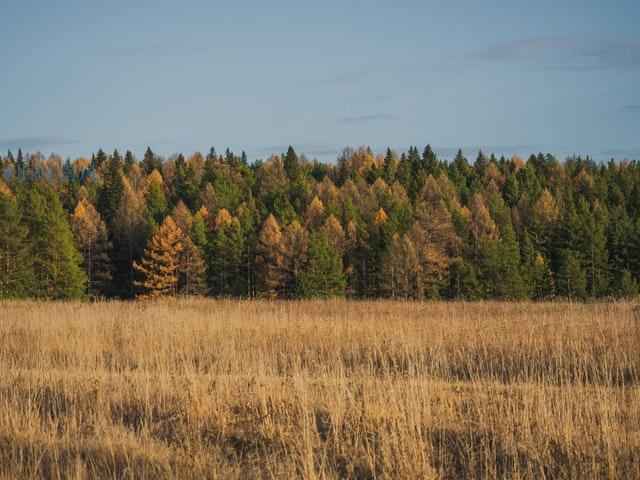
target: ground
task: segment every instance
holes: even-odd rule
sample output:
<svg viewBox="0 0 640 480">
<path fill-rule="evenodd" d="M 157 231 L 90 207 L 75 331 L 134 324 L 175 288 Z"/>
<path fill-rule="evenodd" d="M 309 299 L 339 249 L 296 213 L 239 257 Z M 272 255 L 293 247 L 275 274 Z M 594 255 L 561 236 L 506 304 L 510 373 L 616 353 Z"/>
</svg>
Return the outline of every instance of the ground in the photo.
<svg viewBox="0 0 640 480">
<path fill-rule="evenodd" d="M 439 303 L 319 301 L 293 302 L 188 300 L 156 302 L 56 303 L 0 302 L 0 478 L 355 478 L 640 478 L 640 319 L 630 303 Z"/>
</svg>

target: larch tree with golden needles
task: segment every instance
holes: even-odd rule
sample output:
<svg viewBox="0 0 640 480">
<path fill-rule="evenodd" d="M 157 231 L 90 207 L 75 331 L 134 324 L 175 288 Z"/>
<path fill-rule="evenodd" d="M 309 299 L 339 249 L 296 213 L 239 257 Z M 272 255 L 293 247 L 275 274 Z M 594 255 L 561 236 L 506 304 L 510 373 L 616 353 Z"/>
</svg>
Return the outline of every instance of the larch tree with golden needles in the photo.
<svg viewBox="0 0 640 480">
<path fill-rule="evenodd" d="M 396 232 L 392 238 L 384 258 L 382 283 L 385 292 L 391 299 L 399 299 L 420 298 L 419 274 L 420 270 L 419 258 L 411 238 L 407 235 L 399 236 Z"/>
<path fill-rule="evenodd" d="M 307 261 L 307 255 L 309 238 L 308 233 L 302 225 L 296 220 L 295 220 L 285 228 L 283 238 L 286 276 L 284 290 L 284 295 L 293 295 L 297 290 L 297 286 L 299 278 Z"/>
<path fill-rule="evenodd" d="M 285 269 L 285 247 L 280 226 L 273 215 L 269 214 L 263 225 L 259 235 L 258 242 L 256 249 L 256 262 L 259 272 L 259 278 L 260 284 L 258 288 L 260 294 L 265 297 L 270 298 L 276 298 L 280 296 L 284 285 Z"/>
<path fill-rule="evenodd" d="M 323 202 L 316 195 L 312 200 L 307 209 L 305 219 L 305 227 L 309 230 L 316 230 L 320 228 L 323 224 L 325 208 Z"/>
<path fill-rule="evenodd" d="M 115 294 L 121 296 L 129 298 L 134 296 L 135 292 L 133 283 L 134 277 L 133 261 L 138 259 L 142 256 L 146 240 L 150 237 L 153 226 L 145 222 L 143 213 L 146 207 L 144 197 L 135 190 L 125 176 L 124 181 L 124 190 L 122 198 L 112 224 L 113 251 L 114 275 L 113 285 Z"/>
<path fill-rule="evenodd" d="M 87 293 L 92 296 L 106 293 L 112 276 L 111 272 L 112 268 L 109 254 L 112 245 L 108 237 L 106 225 L 97 211 L 89 200 L 83 196 L 78 203 L 70 219 L 70 225 L 75 237 L 78 249 L 83 256 L 83 267 L 88 279 L 87 288 Z"/>
<path fill-rule="evenodd" d="M 429 298 L 437 298 L 445 285 L 450 266 L 455 260 L 460 252 L 462 242 L 456 233 L 451 213 L 447 207 L 440 187 L 432 175 L 429 175 L 420 194 L 416 209 L 416 221 L 412 230 L 412 240 L 417 252 L 421 267 L 420 273 L 421 292 Z"/>
<path fill-rule="evenodd" d="M 149 242 L 140 263 L 133 261 L 133 268 L 142 275 L 143 281 L 135 281 L 135 286 L 141 289 L 144 293 L 138 297 L 144 299 L 151 299 L 166 296 L 173 296 L 177 293 L 179 274 L 179 258 L 184 248 L 181 239 L 182 233 L 171 216 L 167 216 L 161 226 L 155 233 Z"/>
</svg>

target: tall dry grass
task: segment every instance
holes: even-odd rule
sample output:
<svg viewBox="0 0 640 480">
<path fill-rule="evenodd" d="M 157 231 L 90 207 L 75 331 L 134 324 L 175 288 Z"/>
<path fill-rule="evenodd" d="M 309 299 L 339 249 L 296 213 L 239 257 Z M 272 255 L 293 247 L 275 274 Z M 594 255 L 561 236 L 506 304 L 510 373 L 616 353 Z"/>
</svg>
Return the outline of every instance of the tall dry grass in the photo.
<svg viewBox="0 0 640 480">
<path fill-rule="evenodd" d="M 420 478 L 640 478 L 640 323 L 628 303 L 593 304 L 325 302 L 282 303 L 193 300 L 159 303 L 0 303 L 0 477 L 8 478 Z"/>
</svg>

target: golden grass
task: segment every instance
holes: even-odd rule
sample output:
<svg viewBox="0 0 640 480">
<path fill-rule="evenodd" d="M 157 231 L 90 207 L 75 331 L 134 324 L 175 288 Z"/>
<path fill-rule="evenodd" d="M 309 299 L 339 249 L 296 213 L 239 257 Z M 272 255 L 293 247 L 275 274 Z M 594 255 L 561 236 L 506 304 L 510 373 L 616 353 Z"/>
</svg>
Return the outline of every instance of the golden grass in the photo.
<svg viewBox="0 0 640 480">
<path fill-rule="evenodd" d="M 186 300 L 157 303 L 60 303 L 0 302 L 0 478 L 356 478 L 640 478 L 640 322 L 629 303 L 571 304 L 494 303 L 282 302 Z"/>
</svg>

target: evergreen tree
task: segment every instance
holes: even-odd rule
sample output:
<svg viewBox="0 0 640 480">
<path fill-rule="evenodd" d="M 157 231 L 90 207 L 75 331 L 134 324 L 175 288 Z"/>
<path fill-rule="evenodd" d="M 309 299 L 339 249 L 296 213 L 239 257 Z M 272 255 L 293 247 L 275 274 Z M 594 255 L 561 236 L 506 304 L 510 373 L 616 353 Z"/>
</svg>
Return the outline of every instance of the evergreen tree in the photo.
<svg viewBox="0 0 640 480">
<path fill-rule="evenodd" d="M 106 162 L 106 167 L 103 178 L 103 183 L 99 195 L 98 203 L 99 211 L 110 227 L 117 211 L 124 191 L 124 183 L 122 173 L 123 169 L 122 160 L 116 149 L 113 154 Z"/>
<path fill-rule="evenodd" d="M 93 165 L 96 170 L 99 170 L 102 166 L 108 159 L 108 155 L 101 149 L 99 149 L 97 153 L 93 159 Z"/>
<path fill-rule="evenodd" d="M 482 288 L 475 271 L 474 266 L 464 260 L 460 259 L 451 266 L 451 271 L 448 292 L 450 298 L 462 300 L 477 300 L 482 298 Z"/>
<path fill-rule="evenodd" d="M 628 269 L 623 269 L 616 274 L 615 281 L 614 280 L 612 293 L 615 298 L 634 299 L 638 298 L 639 289 L 638 282 L 633 277 L 631 273 Z"/>
<path fill-rule="evenodd" d="M 560 252 L 560 267 L 558 272 L 556 281 L 558 292 L 561 296 L 567 297 L 573 299 L 584 299 L 587 295 L 587 276 L 582 266 L 579 254 L 569 249 L 565 249 Z"/>
<path fill-rule="evenodd" d="M 383 173 L 382 177 L 389 186 L 395 181 L 395 156 L 391 149 L 387 148 L 386 154 L 384 158 L 383 169 Z"/>
<path fill-rule="evenodd" d="M 155 227 L 161 224 L 167 212 L 168 206 L 164 190 L 163 179 L 158 170 L 154 169 L 149 175 L 146 180 L 146 191 L 145 195 L 146 205 L 145 215 L 149 222 L 153 222 Z"/>
<path fill-rule="evenodd" d="M 439 171 L 439 166 L 437 158 L 430 145 L 428 144 L 425 148 L 423 152 L 422 159 L 422 168 L 426 176 L 427 175 L 431 175 L 437 178 Z"/>
<path fill-rule="evenodd" d="M 319 233 L 312 233 L 310 238 L 308 255 L 309 263 L 307 267 L 302 273 L 300 279 L 300 295 L 305 298 L 321 298 L 344 297 L 346 290 L 346 282 L 343 270 L 342 261 L 339 254 L 331 245 L 326 235 Z"/>
<path fill-rule="evenodd" d="M 132 170 L 133 167 L 135 163 L 135 159 L 131 151 L 127 150 L 125 154 L 123 168 L 123 170 L 125 174 L 129 174 Z"/>
<path fill-rule="evenodd" d="M 285 156 L 284 157 L 284 168 L 289 181 L 293 182 L 299 177 L 300 173 L 300 165 L 298 157 L 295 151 L 292 146 L 289 146 Z"/>
<path fill-rule="evenodd" d="M 161 173 L 162 171 L 162 163 L 158 157 L 154 154 L 152 150 L 148 147 L 144 155 L 141 165 L 144 172 L 148 175 L 154 170 L 156 170 Z"/>
<path fill-rule="evenodd" d="M 81 254 L 77 251 L 66 213 L 53 189 L 49 188 L 42 193 L 36 185 L 31 183 L 23 186 L 18 191 L 18 202 L 23 221 L 28 230 L 29 244 L 30 249 L 29 254 L 33 260 L 34 281 L 31 286 L 35 296 L 47 299 L 71 299 L 83 297 L 87 279 L 80 266 L 82 259 Z"/>
<path fill-rule="evenodd" d="M 232 217 L 226 209 L 221 209 L 216 216 L 214 233 L 209 246 L 208 260 L 210 272 L 210 286 L 212 294 L 224 296 L 242 296 L 245 289 L 243 278 L 243 271 L 246 263 L 245 256 L 245 241 L 241 224 L 238 218 Z"/>
<path fill-rule="evenodd" d="M 28 229 L 22 225 L 19 211 L 15 199 L 0 192 L 0 300 L 10 298 L 21 298 L 38 293 L 31 289 L 35 282 L 33 271 L 33 258 L 30 253 L 28 243 Z"/>
<path fill-rule="evenodd" d="M 173 203 L 176 203 L 180 200 L 184 201 L 187 206 L 191 210 L 196 210 L 199 200 L 199 192 L 194 177 L 194 172 L 192 166 L 187 164 L 182 154 L 180 154 L 176 160 L 175 165 L 175 173 L 172 186 L 173 194 Z"/>
</svg>

